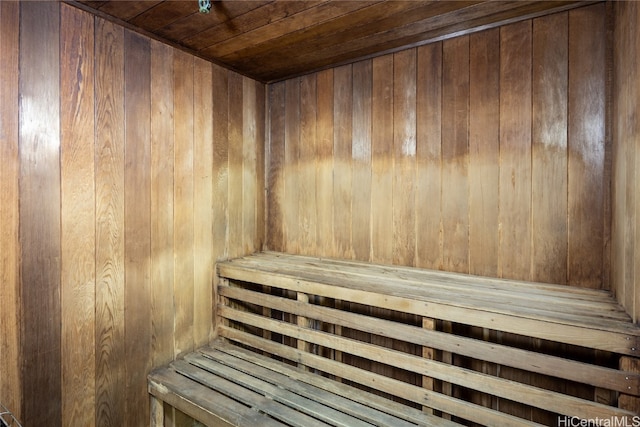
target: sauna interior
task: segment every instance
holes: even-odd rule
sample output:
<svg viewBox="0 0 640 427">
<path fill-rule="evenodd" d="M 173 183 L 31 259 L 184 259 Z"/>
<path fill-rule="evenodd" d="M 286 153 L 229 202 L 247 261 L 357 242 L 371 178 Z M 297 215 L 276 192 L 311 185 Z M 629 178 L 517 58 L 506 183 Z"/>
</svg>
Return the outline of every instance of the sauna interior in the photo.
<svg viewBox="0 0 640 427">
<path fill-rule="evenodd" d="M 365 261 L 610 290 L 636 323 L 640 316 L 640 2 L 564 2 L 572 6 L 462 30 L 453 26 L 450 33 L 275 78 L 265 71 L 273 52 L 254 51 L 256 61 L 231 69 L 100 11 L 101 2 L 0 1 L 0 402 L 25 426 L 144 426 L 149 424 L 148 372 L 208 342 L 213 337 L 215 262 L 263 250 Z M 524 410 L 513 403 L 487 402 L 513 412 Z M 172 414 L 174 425 L 193 425 L 185 415 Z M 304 59 L 309 51 L 286 53 Z M 357 46 L 361 38 L 340 42 Z M 520 375 L 504 368 L 504 377 Z"/>
</svg>

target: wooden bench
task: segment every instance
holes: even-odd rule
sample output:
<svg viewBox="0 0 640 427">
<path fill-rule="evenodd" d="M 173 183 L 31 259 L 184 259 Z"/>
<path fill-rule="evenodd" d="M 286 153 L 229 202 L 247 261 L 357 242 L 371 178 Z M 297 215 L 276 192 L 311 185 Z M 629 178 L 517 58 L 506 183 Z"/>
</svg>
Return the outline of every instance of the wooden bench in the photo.
<svg viewBox="0 0 640 427">
<path fill-rule="evenodd" d="M 640 420 L 635 410 L 640 392 L 640 376 L 636 370 L 640 330 L 607 292 L 572 287 L 495 279 L 401 267 L 270 253 L 263 253 L 218 263 L 217 314 L 217 339 L 207 346 L 149 374 L 149 392 L 152 398 L 152 425 L 163 425 L 163 401 L 209 426 L 416 426 L 487 425 L 491 426 L 576 425 L 576 418 L 600 425 Z"/>
</svg>

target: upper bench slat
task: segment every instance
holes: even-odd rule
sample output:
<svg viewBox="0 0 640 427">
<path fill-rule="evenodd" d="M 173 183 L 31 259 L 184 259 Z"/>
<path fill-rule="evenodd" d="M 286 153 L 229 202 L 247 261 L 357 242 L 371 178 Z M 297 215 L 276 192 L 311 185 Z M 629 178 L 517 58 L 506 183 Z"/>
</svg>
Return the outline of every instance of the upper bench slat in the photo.
<svg viewBox="0 0 640 427">
<path fill-rule="evenodd" d="M 423 316 L 596 349 L 631 355 L 638 355 L 640 330 L 622 311 L 618 303 L 606 292 L 565 286 L 486 278 L 425 270 L 407 267 L 384 266 L 349 261 L 345 262 L 277 253 L 264 253 L 218 263 L 218 274 L 222 277 L 330 297 L 335 295 L 335 286 L 342 288 L 341 298 L 346 301 L 373 305 Z M 545 300 L 544 309 L 514 304 L 512 300 L 527 301 Z"/>
</svg>

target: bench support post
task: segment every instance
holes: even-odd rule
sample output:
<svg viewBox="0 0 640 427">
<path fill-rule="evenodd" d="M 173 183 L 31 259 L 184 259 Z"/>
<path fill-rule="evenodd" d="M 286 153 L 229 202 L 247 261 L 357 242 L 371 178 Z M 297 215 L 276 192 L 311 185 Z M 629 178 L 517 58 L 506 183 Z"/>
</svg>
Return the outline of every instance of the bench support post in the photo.
<svg viewBox="0 0 640 427">
<path fill-rule="evenodd" d="M 163 402 L 155 397 L 156 396 L 150 395 L 150 427 L 164 427 L 164 409 Z"/>
<path fill-rule="evenodd" d="M 621 393 L 618 399 L 618 404 L 619 408 L 637 412 L 640 413 L 640 397 L 633 396 L 624 394 Z M 633 357 L 624 356 L 620 358 L 620 369 L 629 372 L 640 373 L 640 359 Z"/>
</svg>

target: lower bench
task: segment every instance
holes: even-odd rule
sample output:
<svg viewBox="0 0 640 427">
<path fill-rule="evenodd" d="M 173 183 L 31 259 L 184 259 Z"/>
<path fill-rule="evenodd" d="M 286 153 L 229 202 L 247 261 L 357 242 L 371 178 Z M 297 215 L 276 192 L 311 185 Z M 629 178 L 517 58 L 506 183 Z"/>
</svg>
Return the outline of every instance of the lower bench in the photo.
<svg viewBox="0 0 640 427">
<path fill-rule="evenodd" d="M 163 401 L 208 426 L 429 426 L 476 425 L 502 426 L 561 425 L 630 425 L 639 420 L 636 406 L 640 395 L 640 376 L 635 368 L 640 332 L 609 293 L 563 286 L 493 279 L 399 267 L 271 253 L 262 253 L 218 264 L 217 339 L 209 345 L 149 374 L 149 391 L 152 397 L 151 425 L 164 425 Z"/>
</svg>

